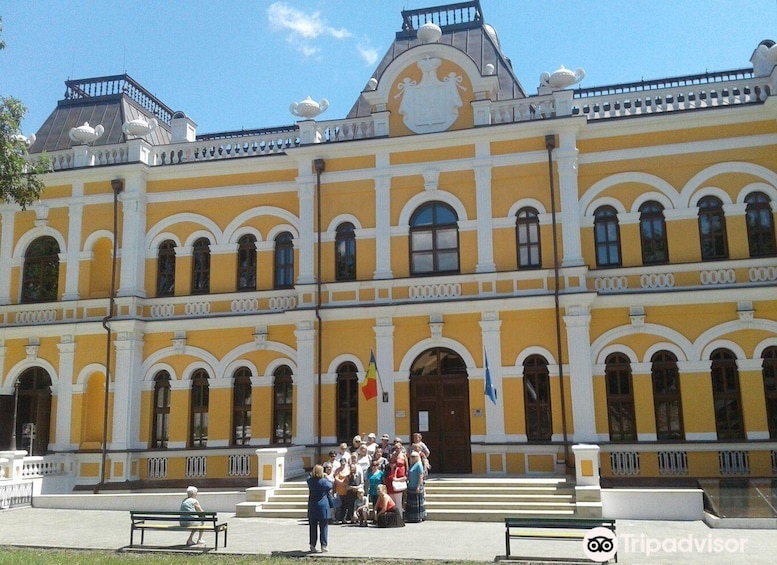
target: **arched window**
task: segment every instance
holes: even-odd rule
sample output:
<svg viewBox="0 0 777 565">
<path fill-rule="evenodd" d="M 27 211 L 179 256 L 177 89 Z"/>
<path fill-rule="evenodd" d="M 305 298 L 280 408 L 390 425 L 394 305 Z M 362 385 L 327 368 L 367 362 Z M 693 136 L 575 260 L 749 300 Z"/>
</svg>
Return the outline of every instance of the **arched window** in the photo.
<svg viewBox="0 0 777 565">
<path fill-rule="evenodd" d="M 775 232 L 773 215 L 769 199 L 763 192 L 754 192 L 745 197 L 746 207 L 746 220 L 750 257 L 770 256 L 777 253 L 777 246 L 775 242 Z"/>
<path fill-rule="evenodd" d="M 421 275 L 439 273 L 455 273 L 459 272 L 458 218 L 454 210 L 446 204 L 439 202 L 432 202 L 423 205 L 415 211 L 410 220 L 410 259 L 412 275 Z"/>
<path fill-rule="evenodd" d="M 728 253 L 725 218 L 722 201 L 718 198 L 713 196 L 705 196 L 699 202 L 698 221 L 702 260 L 719 260 L 728 258 Z"/>
<path fill-rule="evenodd" d="M 621 256 L 619 226 L 617 215 L 617 211 L 612 206 L 602 206 L 595 211 L 594 228 L 594 233 L 596 253 L 596 261 L 598 267 L 615 267 L 621 265 Z"/>
<path fill-rule="evenodd" d="M 251 291 L 256 290 L 257 261 L 256 238 L 252 235 L 248 234 L 241 237 L 238 242 L 237 291 Z"/>
<path fill-rule="evenodd" d="M 516 215 L 516 230 L 517 260 L 519 269 L 532 269 L 541 267 L 541 255 L 540 238 L 539 219 L 537 210 L 531 207 L 527 207 L 519 210 Z"/>
<path fill-rule="evenodd" d="M 16 435 L 17 449 L 27 450 L 29 454 L 34 456 L 45 455 L 48 450 L 51 420 L 51 389 L 52 381 L 47 371 L 40 367 L 32 367 L 27 369 L 19 376 L 17 413 L 16 424 Z M 27 423 L 34 424 L 34 439 L 24 435 L 24 428 Z"/>
<path fill-rule="evenodd" d="M 190 433 L 190 447 L 207 447 L 208 431 L 209 389 L 208 375 L 206 371 L 202 369 L 198 369 L 192 374 Z"/>
<path fill-rule="evenodd" d="M 241 367 L 236 370 L 233 377 L 233 410 L 232 445 L 249 445 L 251 440 L 251 406 L 252 394 L 251 371 L 245 367 Z"/>
<path fill-rule="evenodd" d="M 358 395 L 359 389 L 358 385 L 357 368 L 353 363 L 347 362 L 340 365 L 337 370 L 336 407 L 337 435 L 337 441 L 341 442 L 345 441 L 350 442 L 350 439 L 359 433 L 358 424 Z"/>
<path fill-rule="evenodd" d="M 762 369 L 766 406 L 768 428 L 771 440 L 777 438 L 777 347 L 773 346 L 765 349 L 762 355 L 763 360 Z"/>
<path fill-rule="evenodd" d="M 164 448 L 168 447 L 169 436 L 170 408 L 171 393 L 170 376 L 167 371 L 160 371 L 154 378 L 153 414 L 152 425 L 151 448 Z"/>
<path fill-rule="evenodd" d="M 284 232 L 275 237 L 274 264 L 274 287 L 277 289 L 292 288 L 294 283 L 294 255 L 292 234 Z"/>
<path fill-rule="evenodd" d="M 676 356 L 667 351 L 659 351 L 651 357 L 651 369 L 653 393 L 657 435 L 657 440 L 684 440 L 684 435 L 679 375 Z"/>
<path fill-rule="evenodd" d="M 175 267 L 176 263 L 175 244 L 172 240 L 167 240 L 159 245 L 157 260 L 157 296 L 171 296 L 174 294 L 175 282 Z"/>
<path fill-rule="evenodd" d="M 649 201 L 640 206 L 640 231 L 642 255 L 643 264 L 656 264 L 668 262 L 668 250 L 665 217 L 663 211 L 663 206 L 657 202 L 653 201 Z"/>
<path fill-rule="evenodd" d="M 335 244 L 335 277 L 337 281 L 349 281 L 356 280 L 356 244 L 354 228 L 353 224 L 346 222 L 337 226 Z"/>
<path fill-rule="evenodd" d="M 273 393 L 274 402 L 273 405 L 273 428 L 272 441 L 276 444 L 292 444 L 293 393 L 292 370 L 286 365 L 278 367 L 274 372 Z"/>
<path fill-rule="evenodd" d="M 56 240 L 48 235 L 35 239 L 26 250 L 24 261 L 21 302 L 27 303 L 56 301 L 58 296 L 59 258 L 60 249 Z"/>
<path fill-rule="evenodd" d="M 550 383 L 548 365 L 546 359 L 538 355 L 531 355 L 523 362 L 524 378 L 524 393 L 527 439 L 531 441 L 550 441 L 552 434 L 552 421 Z"/>
<path fill-rule="evenodd" d="M 204 294 L 209 292 L 210 288 L 210 241 L 206 238 L 199 238 L 194 243 L 192 253 L 192 279 L 191 294 Z"/>
<path fill-rule="evenodd" d="M 633 441 L 637 439 L 632 377 L 629 359 L 625 355 L 618 353 L 613 353 L 606 358 L 605 378 L 606 382 L 607 403 L 610 441 Z"/>
<path fill-rule="evenodd" d="M 745 432 L 743 423 L 738 370 L 734 354 L 725 349 L 716 349 L 711 356 L 711 372 L 715 417 L 718 440 L 745 439 Z"/>
</svg>

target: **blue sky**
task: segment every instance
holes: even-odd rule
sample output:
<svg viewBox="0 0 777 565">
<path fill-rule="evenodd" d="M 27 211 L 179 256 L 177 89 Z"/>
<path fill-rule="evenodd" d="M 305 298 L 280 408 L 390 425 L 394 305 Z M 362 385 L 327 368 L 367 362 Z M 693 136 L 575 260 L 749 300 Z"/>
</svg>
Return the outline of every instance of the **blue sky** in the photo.
<svg viewBox="0 0 777 565">
<path fill-rule="evenodd" d="M 331 105 L 319 120 L 344 118 L 401 26 L 401 10 L 443 4 L 438 0 L 360 0 L 346 1 L 298 0 L 253 2 L 243 1 L 59 0 L 35 1 L 0 0 L 5 50 L 0 51 L 0 95 L 21 98 L 29 110 L 22 129 L 26 135 L 38 130 L 64 93 L 64 80 L 127 73 L 174 110 L 182 110 L 198 124 L 198 133 L 290 125 L 297 119 L 288 112 L 289 105 L 307 97 L 328 99 Z M 603 0 L 595 1 L 529 0 L 480 0 L 486 21 L 496 29 L 504 52 L 511 59 L 518 78 L 529 93 L 536 93 L 540 73 L 564 67 L 585 69 L 584 87 L 748 67 L 751 54 L 762 39 L 777 39 L 777 0 Z"/>
</svg>

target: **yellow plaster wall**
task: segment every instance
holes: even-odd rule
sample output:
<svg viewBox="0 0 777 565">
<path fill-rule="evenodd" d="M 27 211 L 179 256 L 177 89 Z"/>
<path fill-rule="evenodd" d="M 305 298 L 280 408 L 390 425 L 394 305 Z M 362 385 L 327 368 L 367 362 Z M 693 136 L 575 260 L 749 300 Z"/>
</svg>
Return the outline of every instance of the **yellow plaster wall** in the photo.
<svg viewBox="0 0 777 565">
<path fill-rule="evenodd" d="M 683 423 L 686 434 L 715 432 L 716 430 L 711 379 L 709 372 L 705 373 L 689 373 L 681 374 L 680 385 L 683 408 Z"/>
</svg>

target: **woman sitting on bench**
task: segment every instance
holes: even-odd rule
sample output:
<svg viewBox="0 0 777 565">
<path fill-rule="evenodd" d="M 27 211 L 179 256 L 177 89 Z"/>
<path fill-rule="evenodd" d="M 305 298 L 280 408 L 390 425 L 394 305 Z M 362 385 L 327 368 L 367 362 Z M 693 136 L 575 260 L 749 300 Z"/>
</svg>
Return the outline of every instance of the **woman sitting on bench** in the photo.
<svg viewBox="0 0 777 565">
<path fill-rule="evenodd" d="M 192 485 L 187 488 L 187 498 L 182 501 L 180 508 L 180 512 L 202 512 L 203 510 L 197 498 L 198 493 L 198 489 Z M 205 545 L 202 541 L 203 530 L 192 530 L 186 543 L 185 546 L 200 545 Z M 192 525 L 192 522 L 196 521 L 196 517 L 190 517 L 181 518 L 180 525 L 184 527 Z M 198 536 L 196 543 L 194 541 L 194 536 L 196 532 Z"/>
</svg>

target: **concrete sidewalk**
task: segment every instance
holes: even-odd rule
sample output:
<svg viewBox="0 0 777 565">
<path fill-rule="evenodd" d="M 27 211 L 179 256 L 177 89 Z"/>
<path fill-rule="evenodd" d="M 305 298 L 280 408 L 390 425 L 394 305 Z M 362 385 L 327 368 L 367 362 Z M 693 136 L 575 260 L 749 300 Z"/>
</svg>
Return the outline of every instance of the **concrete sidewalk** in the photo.
<svg viewBox="0 0 777 565">
<path fill-rule="evenodd" d="M 669 522 L 618 520 L 619 563 L 628 564 L 685 563 L 703 565 L 729 565 L 739 563 L 771 565 L 777 558 L 777 532 L 773 530 L 710 529 L 702 522 Z M 409 524 L 400 529 L 363 528 L 352 526 L 329 526 L 329 557 L 461 560 L 492 562 L 504 557 L 504 524 L 492 522 L 458 522 L 428 521 L 421 524 Z M 129 546 L 130 528 L 129 512 L 123 511 L 75 510 L 19 508 L 0 512 L 0 545 L 11 546 L 120 550 Z M 292 519 L 238 518 L 229 513 L 219 513 L 219 519 L 229 523 L 227 548 L 219 548 L 218 553 L 253 554 L 305 555 L 308 548 L 308 527 L 306 522 Z M 513 556 L 578 559 L 583 557 L 582 541 L 551 541 L 513 540 L 512 549 Z M 146 532 L 146 547 L 197 552 L 182 546 L 187 536 L 184 532 L 151 532 Z M 203 536 L 209 551 L 213 551 L 214 536 L 210 533 Z M 139 532 L 134 541 L 139 544 Z"/>
</svg>

